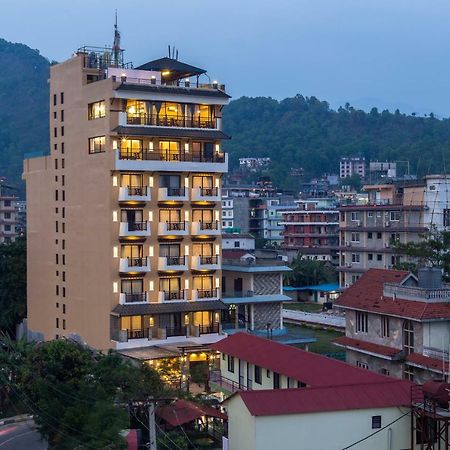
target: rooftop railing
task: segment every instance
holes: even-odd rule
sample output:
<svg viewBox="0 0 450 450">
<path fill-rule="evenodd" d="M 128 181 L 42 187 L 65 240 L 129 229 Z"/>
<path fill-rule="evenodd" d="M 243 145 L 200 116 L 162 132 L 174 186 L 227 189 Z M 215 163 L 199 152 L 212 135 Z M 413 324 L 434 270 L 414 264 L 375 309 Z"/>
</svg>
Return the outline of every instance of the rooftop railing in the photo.
<svg viewBox="0 0 450 450">
<path fill-rule="evenodd" d="M 421 301 L 432 302 L 445 302 L 450 300 L 450 285 L 443 285 L 442 288 L 436 289 L 431 289 L 414 286 L 405 286 L 393 283 L 384 283 L 383 295 L 387 297 L 393 297 L 401 299 Z"/>
<path fill-rule="evenodd" d="M 189 153 L 182 151 L 176 152 L 165 150 L 160 150 L 152 151 L 141 149 L 119 149 L 119 159 L 124 160 L 141 160 L 156 161 L 179 162 L 204 162 L 225 163 L 225 154 L 223 153 L 202 154 L 196 153 Z"/>
<path fill-rule="evenodd" d="M 134 114 L 127 113 L 127 124 L 133 125 L 152 126 L 180 127 L 189 128 L 202 128 L 213 129 L 217 128 L 215 119 L 205 119 L 191 115 L 161 116 L 163 115 Z"/>
</svg>

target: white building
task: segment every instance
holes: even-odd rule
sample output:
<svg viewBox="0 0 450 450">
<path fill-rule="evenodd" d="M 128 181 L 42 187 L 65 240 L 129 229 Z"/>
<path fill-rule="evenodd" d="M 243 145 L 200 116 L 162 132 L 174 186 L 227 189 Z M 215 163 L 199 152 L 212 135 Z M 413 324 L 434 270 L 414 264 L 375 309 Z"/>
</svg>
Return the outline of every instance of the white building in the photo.
<svg viewBox="0 0 450 450">
<path fill-rule="evenodd" d="M 222 229 L 233 228 L 234 226 L 234 200 L 231 198 L 222 196 Z"/>
<path fill-rule="evenodd" d="M 358 175 L 362 178 L 366 177 L 365 176 L 365 158 L 361 157 L 343 157 L 340 161 L 340 169 L 339 171 L 341 179 L 353 176 L 354 175 Z"/>
<path fill-rule="evenodd" d="M 450 175 L 440 174 L 438 175 L 429 175 L 425 177 L 425 183 L 424 204 L 427 206 L 424 214 L 424 224 L 434 224 L 438 230 L 448 229 L 450 226 Z"/>
<path fill-rule="evenodd" d="M 249 234 L 245 233 L 222 233 L 222 250 L 238 250 L 255 251 L 255 240 L 253 236 Z"/>
</svg>

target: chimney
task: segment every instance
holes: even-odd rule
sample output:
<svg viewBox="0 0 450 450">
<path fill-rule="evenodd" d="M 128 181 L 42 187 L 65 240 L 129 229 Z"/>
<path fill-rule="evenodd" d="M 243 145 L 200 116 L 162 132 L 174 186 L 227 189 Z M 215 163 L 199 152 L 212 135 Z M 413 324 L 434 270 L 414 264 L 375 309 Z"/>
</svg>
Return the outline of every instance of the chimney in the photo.
<svg viewBox="0 0 450 450">
<path fill-rule="evenodd" d="M 422 268 L 418 269 L 418 286 L 422 288 L 429 289 L 442 289 L 442 269 L 435 267 L 430 267 L 428 268 Z"/>
</svg>

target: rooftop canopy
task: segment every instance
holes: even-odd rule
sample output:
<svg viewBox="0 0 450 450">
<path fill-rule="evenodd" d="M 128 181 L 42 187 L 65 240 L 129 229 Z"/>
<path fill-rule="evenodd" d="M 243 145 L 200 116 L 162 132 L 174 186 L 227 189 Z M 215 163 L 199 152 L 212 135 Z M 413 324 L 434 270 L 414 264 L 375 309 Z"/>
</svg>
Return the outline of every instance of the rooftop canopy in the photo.
<svg viewBox="0 0 450 450">
<path fill-rule="evenodd" d="M 183 78 L 187 78 L 193 76 L 198 76 L 206 73 L 206 70 L 184 63 L 172 58 L 164 57 L 159 59 L 148 62 L 136 68 L 137 70 L 159 71 L 161 72 L 162 78 L 165 82 L 169 82 Z"/>
</svg>

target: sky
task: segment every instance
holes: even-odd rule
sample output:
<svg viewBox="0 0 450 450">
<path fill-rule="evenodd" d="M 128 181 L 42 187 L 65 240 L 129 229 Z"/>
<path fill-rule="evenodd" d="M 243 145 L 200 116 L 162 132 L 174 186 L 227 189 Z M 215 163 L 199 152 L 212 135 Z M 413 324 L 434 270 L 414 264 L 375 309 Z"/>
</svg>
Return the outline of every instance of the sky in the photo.
<svg viewBox="0 0 450 450">
<path fill-rule="evenodd" d="M 143 0 L 0 0 L 0 37 L 13 42 L 20 42 L 39 50 L 47 59 L 61 61 L 68 58 L 74 50 L 83 45 L 101 46 L 112 43 L 114 11 L 118 10 L 122 46 L 126 51 L 126 59 L 137 65 L 167 55 L 168 44 L 178 47 L 180 60 L 207 69 L 212 79 L 225 83 L 232 96 L 269 96 L 279 99 L 300 94 L 326 100 L 335 108 L 346 103 L 368 110 L 373 106 L 394 110 L 398 107 L 402 112 L 423 114 L 432 112 L 441 117 L 450 117 L 450 2 L 445 0 Z"/>
</svg>

